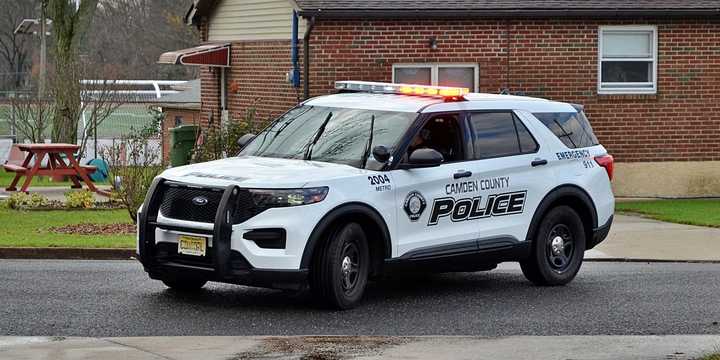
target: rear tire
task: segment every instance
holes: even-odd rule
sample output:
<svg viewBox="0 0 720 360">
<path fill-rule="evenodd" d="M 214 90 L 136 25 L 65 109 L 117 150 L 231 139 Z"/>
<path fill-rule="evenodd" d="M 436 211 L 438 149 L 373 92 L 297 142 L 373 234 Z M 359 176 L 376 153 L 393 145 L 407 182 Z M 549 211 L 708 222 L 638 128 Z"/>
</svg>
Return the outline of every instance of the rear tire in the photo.
<svg viewBox="0 0 720 360">
<path fill-rule="evenodd" d="M 187 279 L 184 278 L 180 279 L 162 279 L 162 282 L 168 287 L 173 290 L 181 292 L 195 292 L 200 290 L 207 282 L 206 280 L 192 279 Z"/>
<path fill-rule="evenodd" d="M 361 226 L 356 223 L 342 224 L 332 231 L 322 246 L 316 250 L 311 270 L 310 281 L 311 289 L 316 298 L 324 305 L 338 309 L 349 309 L 357 306 L 360 302 L 367 284 L 370 262 L 369 250 L 365 234 Z"/>
<path fill-rule="evenodd" d="M 526 278 L 534 284 L 542 286 L 550 286 L 565 285 L 574 279 L 582 264 L 586 243 L 584 227 L 581 219 L 573 209 L 567 206 L 559 206 L 550 210 L 545 216 L 541 222 L 533 240 L 530 257 L 520 263 L 522 271 Z"/>
</svg>

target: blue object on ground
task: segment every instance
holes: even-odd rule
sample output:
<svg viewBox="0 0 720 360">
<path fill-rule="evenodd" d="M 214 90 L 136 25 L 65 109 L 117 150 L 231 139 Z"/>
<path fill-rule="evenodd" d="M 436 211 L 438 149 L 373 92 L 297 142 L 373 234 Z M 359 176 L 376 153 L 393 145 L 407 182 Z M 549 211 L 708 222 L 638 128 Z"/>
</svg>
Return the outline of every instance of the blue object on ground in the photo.
<svg viewBox="0 0 720 360">
<path fill-rule="evenodd" d="M 95 166 L 96 170 L 93 174 L 89 174 L 89 178 L 94 182 L 100 182 L 106 180 L 108 177 L 109 169 L 109 165 L 104 159 L 92 159 L 87 162 L 87 165 Z"/>
</svg>

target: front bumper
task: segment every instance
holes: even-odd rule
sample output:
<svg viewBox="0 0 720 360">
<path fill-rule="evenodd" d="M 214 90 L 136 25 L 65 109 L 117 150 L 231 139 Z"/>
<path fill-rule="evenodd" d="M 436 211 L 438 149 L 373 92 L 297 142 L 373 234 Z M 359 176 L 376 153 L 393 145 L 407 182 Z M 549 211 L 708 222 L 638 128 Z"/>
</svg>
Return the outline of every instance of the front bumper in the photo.
<svg viewBox="0 0 720 360">
<path fill-rule="evenodd" d="M 177 227 L 159 223 L 158 218 L 161 196 L 158 190 L 165 179 L 159 178 L 152 183 L 138 218 L 138 252 L 137 257 L 151 278 L 160 280 L 166 278 L 197 278 L 213 281 L 245 285 L 287 289 L 301 289 L 307 282 L 307 270 L 289 270 L 259 269 L 252 267 L 242 254 L 231 247 L 231 237 L 233 230 L 233 214 L 236 206 L 239 189 L 236 185 L 230 185 L 225 188 L 216 213 L 212 230 L 202 230 Z M 203 259 L 190 259 L 172 255 L 177 253 L 176 245 L 165 243 L 156 243 L 156 229 L 191 232 L 212 237 L 212 248 Z"/>
</svg>

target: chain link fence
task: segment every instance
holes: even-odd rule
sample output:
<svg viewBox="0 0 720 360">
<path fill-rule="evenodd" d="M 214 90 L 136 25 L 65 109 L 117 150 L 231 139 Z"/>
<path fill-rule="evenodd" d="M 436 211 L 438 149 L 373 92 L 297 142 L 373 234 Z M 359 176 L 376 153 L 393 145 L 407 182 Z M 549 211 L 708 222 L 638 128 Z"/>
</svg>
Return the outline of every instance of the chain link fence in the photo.
<svg viewBox="0 0 720 360">
<path fill-rule="evenodd" d="M 122 140 L 133 132 L 157 126 L 158 114 L 151 109 L 152 103 L 130 103 L 122 105 L 116 109 L 103 121 L 97 126 L 97 134 L 88 134 L 82 159 L 83 163 L 95 158 L 101 158 L 106 147 L 116 147 Z M 17 129 L 11 104 L 7 101 L 0 101 L 0 165 L 8 160 L 10 149 L 13 143 L 19 143 L 31 141 Z M 92 110 L 92 105 L 88 105 L 78 125 L 78 134 L 77 145 L 82 143 L 84 132 L 92 130 L 92 124 L 86 123 L 91 116 L 85 115 Z M 149 146 L 161 152 L 161 138 L 158 134 L 156 139 L 151 139 Z M 51 123 L 43 134 L 46 142 L 50 142 Z"/>
</svg>

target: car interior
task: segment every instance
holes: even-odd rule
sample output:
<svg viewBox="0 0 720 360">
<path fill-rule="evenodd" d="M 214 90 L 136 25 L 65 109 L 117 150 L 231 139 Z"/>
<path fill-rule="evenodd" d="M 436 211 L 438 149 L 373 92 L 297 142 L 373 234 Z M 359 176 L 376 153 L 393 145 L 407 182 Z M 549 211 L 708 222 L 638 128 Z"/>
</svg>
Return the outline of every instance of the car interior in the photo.
<svg viewBox="0 0 720 360">
<path fill-rule="evenodd" d="M 405 156 L 406 160 L 413 151 L 422 148 L 430 148 L 435 150 L 442 154 L 445 163 L 463 160 L 462 133 L 458 123 L 458 116 L 453 114 L 443 114 L 430 119 L 418 133 L 412 142 Z"/>
</svg>

